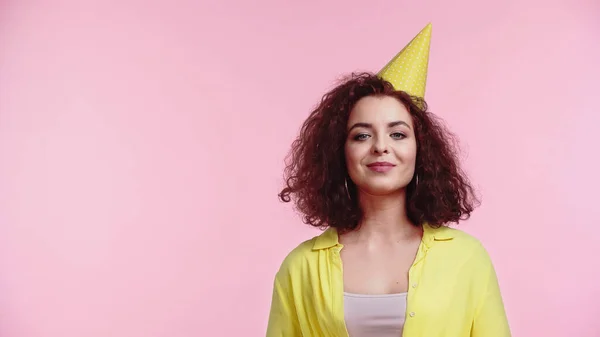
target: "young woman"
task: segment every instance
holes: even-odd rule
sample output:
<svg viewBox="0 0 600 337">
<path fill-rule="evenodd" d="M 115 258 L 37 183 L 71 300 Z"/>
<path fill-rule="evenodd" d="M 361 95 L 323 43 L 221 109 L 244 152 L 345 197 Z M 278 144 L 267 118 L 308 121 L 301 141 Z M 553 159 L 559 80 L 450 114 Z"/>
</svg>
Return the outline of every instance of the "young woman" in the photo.
<svg viewBox="0 0 600 337">
<path fill-rule="evenodd" d="M 300 244 L 287 255 L 275 278 L 267 336 L 410 337 L 510 337 L 510 332 L 494 268 L 486 251 L 476 238 L 446 225 L 468 218 L 477 201 L 467 177 L 460 168 L 451 135 L 427 108 L 425 101 L 417 95 L 407 93 L 398 82 L 404 79 L 385 71 L 377 75 L 368 73 L 354 74 L 328 93 L 306 121 L 297 140 L 293 144 L 292 157 L 287 168 L 287 184 L 279 196 L 285 202 L 294 201 L 307 224 L 326 229 L 322 234 Z"/>
</svg>

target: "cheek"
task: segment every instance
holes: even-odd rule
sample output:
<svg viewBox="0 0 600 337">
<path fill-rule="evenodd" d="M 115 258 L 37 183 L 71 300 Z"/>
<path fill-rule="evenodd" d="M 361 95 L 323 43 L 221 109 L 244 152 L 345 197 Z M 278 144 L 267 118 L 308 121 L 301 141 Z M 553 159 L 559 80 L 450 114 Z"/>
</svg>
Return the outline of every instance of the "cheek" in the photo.
<svg viewBox="0 0 600 337">
<path fill-rule="evenodd" d="M 417 150 L 416 144 L 413 143 L 408 146 L 404 146 L 396 150 L 400 158 L 403 163 L 415 165 L 413 164 L 416 162 Z"/>
<path fill-rule="evenodd" d="M 352 145 L 347 145 L 345 146 L 345 150 L 346 164 L 348 171 L 352 171 L 356 170 L 356 167 L 360 165 L 361 161 L 364 156 L 363 151 L 360 146 L 356 146 L 356 144 Z"/>
<path fill-rule="evenodd" d="M 417 153 L 416 148 L 410 148 L 412 149 L 407 149 L 407 151 L 405 151 L 404 156 L 406 160 L 413 163 L 416 161 L 416 157 Z"/>
</svg>

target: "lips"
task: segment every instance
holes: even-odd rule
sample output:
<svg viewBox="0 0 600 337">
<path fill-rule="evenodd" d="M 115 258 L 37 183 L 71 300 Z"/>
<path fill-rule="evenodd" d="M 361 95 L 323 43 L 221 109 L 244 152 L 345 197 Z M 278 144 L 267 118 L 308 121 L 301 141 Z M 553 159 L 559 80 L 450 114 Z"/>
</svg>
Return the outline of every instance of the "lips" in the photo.
<svg viewBox="0 0 600 337">
<path fill-rule="evenodd" d="M 387 162 L 373 162 L 375 163 L 368 164 L 367 167 L 372 171 L 379 173 L 385 173 L 391 170 L 393 170 L 391 169 L 397 165 Z"/>
<path fill-rule="evenodd" d="M 393 164 L 388 162 L 376 162 L 366 165 L 369 167 L 390 167 L 397 166 Z"/>
</svg>

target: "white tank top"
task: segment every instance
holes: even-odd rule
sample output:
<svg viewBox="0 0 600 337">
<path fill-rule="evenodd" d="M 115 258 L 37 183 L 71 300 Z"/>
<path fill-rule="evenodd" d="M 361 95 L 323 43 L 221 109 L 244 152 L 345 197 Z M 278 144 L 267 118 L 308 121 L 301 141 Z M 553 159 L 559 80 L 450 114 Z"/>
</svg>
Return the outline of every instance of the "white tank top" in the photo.
<svg viewBox="0 0 600 337">
<path fill-rule="evenodd" d="M 376 295 L 353 294 L 344 292 L 344 314 L 347 329 L 350 337 L 401 337 L 405 319 L 407 293 Z"/>
</svg>

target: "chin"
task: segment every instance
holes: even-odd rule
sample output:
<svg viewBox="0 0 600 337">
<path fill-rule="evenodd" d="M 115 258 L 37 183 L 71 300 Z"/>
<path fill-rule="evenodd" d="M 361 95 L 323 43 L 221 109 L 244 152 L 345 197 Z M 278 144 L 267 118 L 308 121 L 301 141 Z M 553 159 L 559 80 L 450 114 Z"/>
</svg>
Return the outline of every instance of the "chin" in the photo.
<svg viewBox="0 0 600 337">
<path fill-rule="evenodd" d="M 400 185 L 382 184 L 370 184 L 361 188 L 365 192 L 370 195 L 379 196 L 384 196 L 394 194 L 399 192 L 403 190 L 404 186 Z"/>
</svg>

